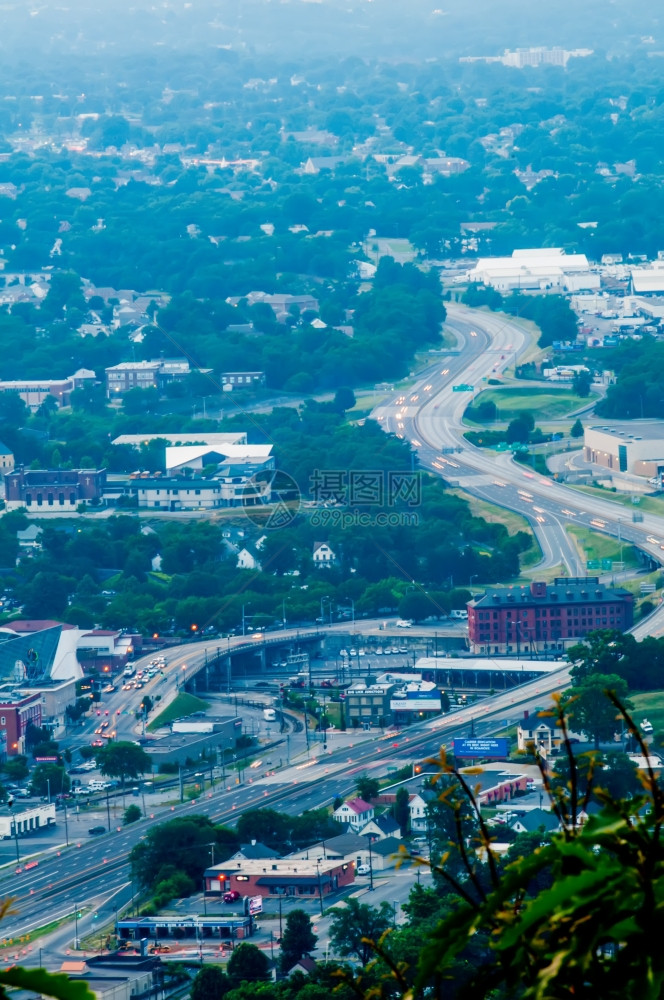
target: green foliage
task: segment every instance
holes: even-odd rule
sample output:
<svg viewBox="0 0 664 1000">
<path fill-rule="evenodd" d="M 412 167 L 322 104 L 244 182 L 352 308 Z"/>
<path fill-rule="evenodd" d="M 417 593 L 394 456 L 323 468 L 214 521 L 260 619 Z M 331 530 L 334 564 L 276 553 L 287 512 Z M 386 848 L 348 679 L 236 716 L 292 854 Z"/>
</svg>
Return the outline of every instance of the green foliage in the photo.
<svg viewBox="0 0 664 1000">
<path fill-rule="evenodd" d="M 227 966 L 227 975 L 232 985 L 237 985 L 243 982 L 258 982 L 266 980 L 269 974 L 269 961 L 265 954 L 256 946 L 247 942 L 243 942 L 233 950 Z"/>
<path fill-rule="evenodd" d="M 380 791 L 380 782 L 378 778 L 371 777 L 365 772 L 356 778 L 355 787 L 358 797 L 368 802 L 377 797 Z"/>
<path fill-rule="evenodd" d="M 144 839 L 134 846 L 130 854 L 132 873 L 142 887 L 153 888 L 163 877 L 170 878 L 173 872 L 181 872 L 192 880 L 195 885 L 199 885 L 203 874 L 211 859 L 210 842 L 228 848 L 228 856 L 240 847 L 240 842 L 235 833 L 223 827 L 216 827 L 207 816 L 194 815 L 175 819 L 150 827 Z"/>
<path fill-rule="evenodd" d="M 287 973 L 298 960 L 315 949 L 318 938 L 313 932 L 310 917 L 304 910 L 294 909 L 289 912 L 286 919 L 286 923 L 281 942 L 280 965 L 282 973 Z"/>
<path fill-rule="evenodd" d="M 344 957 L 353 956 L 363 965 L 368 964 L 373 952 L 373 947 L 393 922 L 393 909 L 385 900 L 377 907 L 361 902 L 353 897 L 346 899 L 346 906 L 333 909 L 330 925 L 330 940 L 336 953 Z"/>
<path fill-rule="evenodd" d="M 47 795 L 50 781 L 50 791 L 51 797 L 68 792 L 70 787 L 70 779 L 63 766 L 50 762 L 38 763 L 32 774 L 30 789 L 33 795 L 43 796 Z"/>
<path fill-rule="evenodd" d="M 410 819 L 409 802 L 409 793 L 408 789 L 404 787 L 400 787 L 396 793 L 396 800 L 393 809 L 394 819 L 399 824 L 401 835 L 406 836 L 408 832 Z"/>
<path fill-rule="evenodd" d="M 570 430 L 570 437 L 577 439 L 583 437 L 584 433 L 583 423 L 582 425 L 580 418 L 577 418 L 575 422 L 572 426 Z"/>
<path fill-rule="evenodd" d="M 592 673 L 584 679 L 575 682 L 574 688 L 566 692 L 566 709 L 572 725 L 578 730 L 588 733 L 594 740 L 597 748 L 600 741 L 612 740 L 617 728 L 617 715 L 615 707 L 603 694 L 607 691 L 612 691 L 622 703 L 628 705 L 626 698 L 628 688 L 625 680 L 617 674 Z"/>
<path fill-rule="evenodd" d="M 142 814 L 139 806 L 132 804 L 126 808 L 123 815 L 123 825 L 129 825 L 139 820 Z"/>
<path fill-rule="evenodd" d="M 230 981 L 219 966 L 213 965 L 204 965 L 196 974 L 191 985 L 190 996 L 191 1000 L 220 1000 L 230 989 Z"/>
<path fill-rule="evenodd" d="M 97 764 L 102 774 L 115 778 L 119 778 L 124 782 L 125 778 L 135 779 L 151 769 L 151 761 L 149 756 L 142 747 L 132 742 L 125 741 L 109 742 L 99 749 L 96 755 Z"/>
</svg>

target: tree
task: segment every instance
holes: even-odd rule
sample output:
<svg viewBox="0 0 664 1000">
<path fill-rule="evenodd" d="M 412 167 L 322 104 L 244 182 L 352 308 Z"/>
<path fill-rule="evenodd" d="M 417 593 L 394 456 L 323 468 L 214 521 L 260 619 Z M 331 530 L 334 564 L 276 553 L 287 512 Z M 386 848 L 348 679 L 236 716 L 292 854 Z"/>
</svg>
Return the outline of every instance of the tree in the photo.
<svg viewBox="0 0 664 1000">
<path fill-rule="evenodd" d="M 574 392 L 579 396 L 586 399 L 590 394 L 590 390 L 592 385 L 592 376 L 589 371 L 583 370 L 578 372 L 573 376 L 572 387 Z"/>
<path fill-rule="evenodd" d="M 144 749 L 134 743 L 125 741 L 108 742 L 105 746 L 101 747 L 96 755 L 97 764 L 102 774 L 111 777 L 120 778 L 124 786 L 125 777 L 134 780 L 147 771 L 151 771 L 151 759 Z"/>
<path fill-rule="evenodd" d="M 184 872 L 199 886 L 203 873 L 211 858 L 211 843 L 223 844 L 229 855 L 240 846 L 239 839 L 225 827 L 215 827 L 209 817 L 202 815 L 193 815 L 174 819 L 150 828 L 144 839 L 134 846 L 130 854 L 130 859 L 133 875 L 142 886 L 150 888 L 163 877 L 164 870 Z"/>
<path fill-rule="evenodd" d="M 401 787 L 397 790 L 396 799 L 394 806 L 394 819 L 399 824 L 402 837 L 407 835 L 410 819 L 409 802 L 409 793 L 406 787 Z"/>
<path fill-rule="evenodd" d="M 264 981 L 268 978 L 269 970 L 269 961 L 265 954 L 256 946 L 250 943 L 244 942 L 234 949 L 227 967 L 227 975 L 232 985 L 237 985 L 244 981 L 251 982 Z"/>
<path fill-rule="evenodd" d="M 579 417 L 572 426 L 570 430 L 570 437 L 577 439 L 583 437 L 584 433 L 584 428 Z"/>
<path fill-rule="evenodd" d="M 123 825 L 129 825 L 139 820 L 142 814 L 140 809 L 136 804 L 132 804 L 126 808 L 123 815 Z"/>
<path fill-rule="evenodd" d="M 377 797 L 380 790 L 380 783 L 378 778 L 372 778 L 365 772 L 356 778 L 356 790 L 359 797 L 368 802 Z"/>
<path fill-rule="evenodd" d="M 12 780 L 17 781 L 22 781 L 29 775 L 29 768 L 27 764 L 27 757 L 22 755 L 18 755 L 4 762 L 4 770 L 7 777 Z"/>
<path fill-rule="evenodd" d="M 606 696 L 606 691 L 612 691 L 622 703 L 628 706 L 627 699 L 627 685 L 624 679 L 616 674 L 605 674 L 593 673 L 565 693 L 567 708 L 571 724 L 574 728 L 590 735 L 598 749 L 600 741 L 612 740 L 617 728 L 617 715 L 616 708 Z"/>
<path fill-rule="evenodd" d="M 32 775 L 30 788 L 33 795 L 44 796 L 50 792 L 51 797 L 68 792 L 70 787 L 70 780 L 64 768 L 52 762 L 45 762 L 37 765 Z"/>
<path fill-rule="evenodd" d="M 393 910 L 389 903 L 382 901 L 378 907 L 362 903 L 351 896 L 342 910 L 334 909 L 330 925 L 330 940 L 336 952 L 344 957 L 354 956 L 365 966 L 372 956 L 372 943 L 376 943 L 384 932 L 391 926 L 393 919 Z"/>
<path fill-rule="evenodd" d="M 285 929 L 282 937 L 280 963 L 282 973 L 287 973 L 300 958 L 310 953 L 315 948 L 318 937 L 313 932 L 309 915 L 302 909 L 294 909 L 287 916 Z"/>
<path fill-rule="evenodd" d="M 334 409 L 342 413 L 351 409 L 355 406 L 356 400 L 355 394 L 352 389 L 345 387 L 339 387 L 336 391 L 333 403 Z"/>
<path fill-rule="evenodd" d="M 221 1000 L 231 987 L 229 978 L 218 965 L 204 965 L 197 973 L 191 985 L 190 994 L 190 1000 Z"/>
</svg>

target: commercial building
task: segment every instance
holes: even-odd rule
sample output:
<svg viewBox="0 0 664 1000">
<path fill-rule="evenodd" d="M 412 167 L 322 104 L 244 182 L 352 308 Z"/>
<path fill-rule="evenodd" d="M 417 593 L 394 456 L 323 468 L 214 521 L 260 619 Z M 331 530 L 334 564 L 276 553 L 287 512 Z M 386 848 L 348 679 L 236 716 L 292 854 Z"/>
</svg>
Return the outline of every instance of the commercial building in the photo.
<svg viewBox="0 0 664 1000">
<path fill-rule="evenodd" d="M 79 369 L 74 375 L 59 379 L 21 380 L 10 380 L 0 381 L 0 394 L 13 393 L 19 396 L 32 411 L 36 411 L 47 398 L 54 399 L 59 406 L 69 406 L 71 392 L 87 384 L 95 383 L 96 377 L 95 372 L 85 369 Z"/>
<path fill-rule="evenodd" d="M 183 381 L 191 375 L 192 370 L 188 361 L 184 359 L 169 360 L 165 359 L 126 362 L 105 368 L 106 382 L 106 389 L 108 398 L 116 397 L 135 388 L 156 388 L 161 391 L 170 383 Z M 204 374 L 209 374 L 212 369 L 196 369 Z"/>
<path fill-rule="evenodd" d="M 413 680 L 405 683 L 402 688 L 395 690 L 390 700 L 390 707 L 393 717 L 394 723 L 398 725 L 409 725 L 421 720 L 425 717 L 441 714 L 441 699 L 440 692 L 433 681 Z"/>
<path fill-rule="evenodd" d="M 184 469 L 199 471 L 209 466 L 222 465 L 243 466 L 249 475 L 263 468 L 274 469 L 274 461 L 271 444 L 262 444 L 234 443 L 230 442 L 222 445 L 210 446 L 206 444 L 167 446 L 165 452 L 165 469 L 168 474 L 175 474 Z"/>
<path fill-rule="evenodd" d="M 654 420 L 615 422 L 605 425 L 594 425 L 586 427 L 584 431 L 584 457 L 587 462 L 615 472 L 629 473 L 649 479 L 655 477 L 660 479 L 664 473 L 664 421 Z"/>
<path fill-rule="evenodd" d="M 4 806 L 0 814 L 0 837 L 4 839 L 16 836 L 23 836 L 41 829 L 55 825 L 56 819 L 56 808 L 54 803 L 49 804 L 44 803 L 22 809 L 18 806 L 18 811 Z"/>
<path fill-rule="evenodd" d="M 552 292 L 590 290 L 600 288 L 600 274 L 592 270 L 586 256 L 582 254 L 567 254 L 560 248 L 541 249 L 515 250 L 511 257 L 480 258 L 474 267 L 456 280 L 481 283 L 503 292 L 518 291 L 548 291 Z"/>
<path fill-rule="evenodd" d="M 393 836 L 378 839 L 367 833 L 366 835 L 349 832 L 317 843 L 307 848 L 290 854 L 287 859 L 313 859 L 330 861 L 334 860 L 354 865 L 356 869 L 364 865 L 370 866 L 375 873 L 394 866 L 399 850 L 399 840 Z"/>
<path fill-rule="evenodd" d="M 355 868 L 353 862 L 315 857 L 307 859 L 288 858 L 267 860 L 241 860 L 215 865 L 204 872 L 205 893 L 218 895 L 235 890 L 243 896 L 279 896 L 324 898 L 353 883 L 355 878 Z"/>
<path fill-rule="evenodd" d="M 265 385 L 266 377 L 264 371 L 238 371 L 236 372 L 223 372 L 221 375 L 221 380 L 223 391 L 230 391 L 237 389 L 259 388 Z"/>
<path fill-rule="evenodd" d="M 26 508 L 29 513 L 68 512 L 75 511 L 80 503 L 100 503 L 106 481 L 106 470 L 73 470 L 57 469 L 35 470 L 21 468 L 4 476 L 6 505 L 7 510 Z"/>
<path fill-rule="evenodd" d="M 35 693 L 27 695 L 17 694 L 8 696 L 3 693 L 0 702 L 0 758 L 9 757 L 22 754 L 26 751 L 25 740 L 26 732 L 30 726 L 41 727 L 42 722 L 41 701 L 39 694 Z"/>
<path fill-rule="evenodd" d="M 114 446 L 129 445 L 137 448 L 143 445 L 147 445 L 154 440 L 163 441 L 168 446 L 204 445 L 213 450 L 229 444 L 247 444 L 247 432 L 224 432 L 192 431 L 193 432 L 164 433 L 124 434 L 117 437 L 111 442 Z"/>
<path fill-rule="evenodd" d="M 71 625 L 51 620 L 15 620 L 0 627 L 0 682 L 10 681 L 17 685 L 40 685 L 47 682 L 60 682 L 72 679 L 76 680 L 82 678 L 82 671 L 77 658 L 78 641 L 86 632 Z"/>
<path fill-rule="evenodd" d="M 385 726 L 392 720 L 392 712 L 390 706 L 390 700 L 396 686 L 393 682 L 384 683 L 365 681 L 357 681 L 346 690 L 345 711 L 348 723 L 352 728 Z"/>
<path fill-rule="evenodd" d="M 533 580 L 529 587 L 491 588 L 468 603 L 468 620 L 469 640 L 472 651 L 486 653 L 519 652 L 520 647 L 538 650 L 558 650 L 578 641 L 594 630 L 612 628 L 624 631 L 633 625 L 633 594 L 621 588 L 612 588 L 600 583 L 598 577 L 554 578 L 553 584 Z"/>
<path fill-rule="evenodd" d="M 156 941 L 162 941 L 172 937 L 177 939 L 188 938 L 198 941 L 211 939 L 230 940 L 243 940 L 253 935 L 253 916 L 239 916 L 221 913 L 215 916 L 164 915 L 153 917 L 143 917 L 118 919 L 116 926 L 118 937 L 122 940 L 139 941 L 152 938 Z M 132 997 L 145 999 L 146 993 L 128 993 L 126 987 L 118 1000 L 128 1000 Z M 222 950 L 220 957 L 225 957 Z M 156 995 L 151 993 L 146 996 Z"/>
<path fill-rule="evenodd" d="M 242 717 L 228 717 L 215 720 L 217 724 L 212 732 L 204 733 L 174 733 L 169 736 L 146 743 L 143 748 L 150 758 L 152 770 L 157 770 L 161 764 L 175 764 L 184 765 L 189 761 L 193 762 L 201 759 L 203 755 L 208 755 L 211 751 L 231 749 L 235 748 L 237 739 L 242 735 Z"/>
</svg>

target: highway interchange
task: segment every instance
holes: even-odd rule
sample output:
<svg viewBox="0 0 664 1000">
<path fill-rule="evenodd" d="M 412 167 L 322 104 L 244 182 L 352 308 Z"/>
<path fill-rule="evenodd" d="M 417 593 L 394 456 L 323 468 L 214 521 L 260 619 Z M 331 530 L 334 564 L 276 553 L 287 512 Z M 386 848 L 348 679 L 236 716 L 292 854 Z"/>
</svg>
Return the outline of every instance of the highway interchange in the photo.
<svg viewBox="0 0 664 1000">
<path fill-rule="evenodd" d="M 563 564 L 570 575 L 584 573 L 564 525 L 576 522 L 635 544 L 659 562 L 664 561 L 664 518 L 645 513 L 641 523 L 632 524 L 624 507 L 607 500 L 590 497 L 523 469 L 507 454 L 495 455 L 471 446 L 463 436 L 462 416 L 471 396 L 452 390 L 455 384 L 483 385 L 481 381 L 512 366 L 526 343 L 522 327 L 504 318 L 449 305 L 447 327 L 457 335 L 459 350 L 432 365 L 408 392 L 399 394 L 372 413 L 384 430 L 410 440 L 422 466 L 474 495 L 524 515 L 532 525 L 542 547 L 545 567 Z M 481 702 L 471 709 L 411 728 L 408 733 L 378 741 L 375 736 L 361 743 L 329 752 L 323 759 L 307 761 L 240 785 L 217 785 L 204 800 L 172 807 L 172 816 L 207 811 L 215 821 L 231 823 L 242 810 L 264 804 L 297 814 L 351 792 L 359 772 L 385 773 L 389 764 L 436 756 L 440 745 L 468 732 L 472 714 L 476 732 L 496 732 L 525 708 L 538 707 L 550 693 L 569 683 L 569 668 L 565 665 L 529 685 Z M 1 928 L 6 938 L 22 934 L 48 920 L 65 915 L 84 900 L 106 915 L 131 896 L 128 853 L 152 824 L 165 818 L 164 813 L 90 841 L 76 840 L 70 847 L 42 856 L 37 868 L 17 874 L 10 867 L 1 878 L 3 894 L 15 894 L 17 914 L 7 919 Z M 112 716 L 118 739 L 136 739 L 137 727 L 134 712 L 144 694 L 162 694 L 162 705 L 214 655 L 256 643 L 257 650 L 266 637 L 256 636 L 194 642 L 169 650 L 164 675 L 158 675 L 139 692 L 119 689 L 107 698 L 99 710 Z M 664 632 L 664 606 L 632 630 L 637 637 Z M 274 640 L 297 642 L 299 630 L 284 629 Z M 355 622 L 356 633 L 376 631 L 377 622 Z M 348 622 L 319 628 L 320 632 L 349 630 Z"/>
</svg>

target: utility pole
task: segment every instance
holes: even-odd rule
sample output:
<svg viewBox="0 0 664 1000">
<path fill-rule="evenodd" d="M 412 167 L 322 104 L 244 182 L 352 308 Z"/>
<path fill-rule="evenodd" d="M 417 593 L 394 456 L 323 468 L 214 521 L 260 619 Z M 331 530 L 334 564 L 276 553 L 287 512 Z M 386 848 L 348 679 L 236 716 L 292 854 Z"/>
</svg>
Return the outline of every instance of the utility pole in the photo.
<svg viewBox="0 0 664 1000">
<path fill-rule="evenodd" d="M 370 891 L 373 891 L 374 887 L 373 874 L 372 847 L 373 837 L 370 834 L 368 838 L 369 842 L 369 856 L 370 878 Z"/>
<path fill-rule="evenodd" d="M 64 817 L 66 840 L 66 846 L 69 846 L 68 829 L 68 825 L 67 806 L 66 799 L 63 798 L 62 802 L 64 811 Z"/>
</svg>

